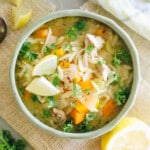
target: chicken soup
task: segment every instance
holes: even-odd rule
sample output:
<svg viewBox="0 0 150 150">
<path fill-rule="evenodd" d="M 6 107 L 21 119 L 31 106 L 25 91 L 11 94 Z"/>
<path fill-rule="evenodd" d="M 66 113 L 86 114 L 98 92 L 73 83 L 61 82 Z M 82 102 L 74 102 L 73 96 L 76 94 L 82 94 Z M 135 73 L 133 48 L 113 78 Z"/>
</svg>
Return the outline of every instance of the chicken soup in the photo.
<svg viewBox="0 0 150 150">
<path fill-rule="evenodd" d="M 76 133 L 85 132 L 98 129 L 109 122 L 118 114 L 125 104 L 129 96 L 132 84 L 132 77 L 133 71 L 131 57 L 128 48 L 119 35 L 115 33 L 112 29 L 102 23 L 92 19 L 83 17 L 62 17 L 46 23 L 31 34 L 25 41 L 20 50 L 16 66 L 16 81 L 19 93 L 23 102 L 28 109 L 35 117 L 48 126 L 66 132 L 72 132 Z"/>
</svg>

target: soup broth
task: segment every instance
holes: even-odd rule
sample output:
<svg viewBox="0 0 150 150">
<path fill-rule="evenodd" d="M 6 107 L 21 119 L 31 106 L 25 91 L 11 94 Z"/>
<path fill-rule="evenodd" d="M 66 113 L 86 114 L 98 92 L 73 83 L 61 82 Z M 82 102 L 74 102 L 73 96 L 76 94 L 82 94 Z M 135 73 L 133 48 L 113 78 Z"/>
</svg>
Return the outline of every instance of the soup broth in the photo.
<svg viewBox="0 0 150 150">
<path fill-rule="evenodd" d="M 93 19 L 81 17 L 62 17 L 46 23 L 31 34 L 26 40 L 20 50 L 16 65 L 16 81 L 19 93 L 23 102 L 30 112 L 38 119 L 45 124 L 53 128 L 66 132 L 73 132 L 77 133 L 82 132 L 86 132 L 97 129 L 101 127 L 110 121 L 119 113 L 126 102 L 129 96 L 132 84 L 132 75 L 133 71 L 131 58 L 129 53 L 128 48 L 119 35 L 114 32 L 111 28 Z"/>
</svg>

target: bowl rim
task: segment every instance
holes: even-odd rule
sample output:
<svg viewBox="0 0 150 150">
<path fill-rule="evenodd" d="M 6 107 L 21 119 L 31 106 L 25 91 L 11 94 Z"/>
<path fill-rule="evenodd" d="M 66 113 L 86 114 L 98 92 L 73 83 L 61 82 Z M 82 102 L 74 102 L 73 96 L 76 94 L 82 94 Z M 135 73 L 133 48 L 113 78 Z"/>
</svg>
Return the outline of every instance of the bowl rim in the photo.
<svg viewBox="0 0 150 150">
<path fill-rule="evenodd" d="M 99 15 L 95 13 L 81 10 L 77 9 L 72 9 L 68 10 L 64 10 L 58 11 L 51 13 L 44 17 L 35 24 L 28 28 L 21 37 L 17 43 L 17 45 L 11 61 L 10 70 L 9 74 L 10 78 L 11 88 L 17 103 L 22 111 L 27 117 L 30 121 L 39 127 L 51 133 L 60 137 L 74 138 L 87 139 L 95 138 L 104 134 L 108 132 L 114 128 L 119 122 L 128 112 L 131 108 L 133 106 L 140 82 L 141 79 L 140 70 L 139 60 L 138 53 L 134 44 L 128 34 L 118 25 L 112 20 L 106 17 Z M 79 133 L 69 133 L 57 130 L 44 124 L 31 114 L 22 101 L 17 89 L 15 77 L 15 73 L 16 61 L 21 47 L 24 42 L 29 36 L 29 35 L 42 25 L 47 22 L 55 19 L 57 18 L 66 17 L 68 16 L 78 16 L 90 18 L 94 19 L 105 24 L 115 31 L 123 40 L 126 44 L 130 52 L 133 62 L 133 81 L 131 90 L 130 95 L 127 102 L 122 109 L 118 115 L 111 121 L 104 126 L 96 130 L 90 131 L 91 132 Z"/>
</svg>

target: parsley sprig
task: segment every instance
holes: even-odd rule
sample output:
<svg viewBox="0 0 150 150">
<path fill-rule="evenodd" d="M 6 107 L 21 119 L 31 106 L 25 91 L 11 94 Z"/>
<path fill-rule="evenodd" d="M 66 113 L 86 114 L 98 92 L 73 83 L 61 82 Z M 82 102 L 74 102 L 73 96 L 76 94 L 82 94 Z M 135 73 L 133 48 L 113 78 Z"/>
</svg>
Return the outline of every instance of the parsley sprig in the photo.
<svg viewBox="0 0 150 150">
<path fill-rule="evenodd" d="M 78 39 L 77 38 L 77 33 L 84 29 L 85 29 L 86 25 L 86 20 L 84 17 L 83 19 L 79 19 L 74 25 L 74 26 L 69 29 L 70 30 L 65 31 L 65 34 L 69 36 L 68 37 L 72 40 Z"/>
<path fill-rule="evenodd" d="M 115 101 L 118 106 L 120 106 L 126 103 L 127 100 L 129 96 L 129 92 L 130 93 L 128 88 L 121 88 L 115 92 L 114 95 Z"/>
<path fill-rule="evenodd" d="M 12 135 L 10 131 L 8 130 L 4 130 L 0 129 L 0 150 L 24 150 L 26 146 L 25 141 L 21 139 L 16 140 Z"/>
<path fill-rule="evenodd" d="M 31 43 L 29 42 L 25 42 L 22 47 L 20 51 L 20 56 L 21 56 L 26 60 L 27 60 L 31 62 L 35 60 L 38 56 L 38 54 L 31 52 L 30 47 L 31 49 Z"/>
<path fill-rule="evenodd" d="M 112 60 L 112 64 L 116 67 L 118 67 L 123 63 L 127 64 L 131 64 L 131 56 L 129 55 L 129 51 L 127 49 L 123 48 L 122 50 L 117 51 L 114 55 Z"/>
</svg>

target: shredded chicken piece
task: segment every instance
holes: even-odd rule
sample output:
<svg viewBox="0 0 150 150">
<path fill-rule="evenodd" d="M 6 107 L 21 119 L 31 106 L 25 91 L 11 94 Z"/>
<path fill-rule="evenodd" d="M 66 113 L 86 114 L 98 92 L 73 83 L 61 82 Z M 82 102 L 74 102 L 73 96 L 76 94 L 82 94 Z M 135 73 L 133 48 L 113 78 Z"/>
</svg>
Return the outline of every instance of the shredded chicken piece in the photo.
<svg viewBox="0 0 150 150">
<path fill-rule="evenodd" d="M 49 28 L 49 29 L 47 37 L 44 44 L 42 48 L 42 53 L 45 47 L 46 46 L 50 46 L 51 44 L 56 42 L 57 37 L 52 35 L 52 31 L 50 27 Z"/>
<path fill-rule="evenodd" d="M 94 48 L 101 49 L 104 43 L 104 39 L 100 36 L 96 36 L 91 34 L 87 34 L 86 36 L 91 43 L 96 47 Z"/>
<path fill-rule="evenodd" d="M 110 71 L 110 68 L 105 64 L 101 64 L 103 65 L 99 67 L 99 69 L 102 75 L 104 81 L 107 81 Z"/>
</svg>

